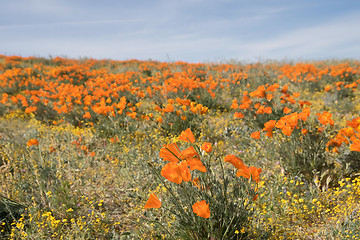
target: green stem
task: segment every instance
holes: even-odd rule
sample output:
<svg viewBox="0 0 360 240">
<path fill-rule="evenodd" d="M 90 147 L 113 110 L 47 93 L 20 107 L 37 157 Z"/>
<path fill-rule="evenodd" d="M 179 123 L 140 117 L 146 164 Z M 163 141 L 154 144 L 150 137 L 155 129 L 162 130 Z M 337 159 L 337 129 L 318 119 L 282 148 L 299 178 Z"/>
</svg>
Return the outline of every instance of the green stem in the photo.
<svg viewBox="0 0 360 240">
<path fill-rule="evenodd" d="M 232 225 L 232 223 L 234 220 L 235 216 L 233 216 L 229 224 L 228 225 L 228 226 L 222 237 L 222 239 L 225 239 L 227 233 Z"/>
<path fill-rule="evenodd" d="M 164 185 L 164 186 L 166 189 L 172 196 L 175 201 L 174 202 L 174 203 L 180 211 L 182 211 L 183 214 L 186 214 L 184 210 L 182 205 L 179 203 L 181 203 L 179 199 L 175 195 L 171 188 L 172 187 L 168 187 L 165 181 L 159 172 L 155 169 L 154 168 L 150 163 L 148 163 L 153 172 L 155 173 L 158 178 Z"/>
</svg>

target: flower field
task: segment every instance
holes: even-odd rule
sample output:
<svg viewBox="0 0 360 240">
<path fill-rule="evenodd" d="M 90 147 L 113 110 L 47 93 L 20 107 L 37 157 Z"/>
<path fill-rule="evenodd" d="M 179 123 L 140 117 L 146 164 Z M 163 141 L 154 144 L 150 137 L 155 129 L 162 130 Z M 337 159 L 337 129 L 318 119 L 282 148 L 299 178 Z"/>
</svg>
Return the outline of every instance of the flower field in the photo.
<svg viewBox="0 0 360 240">
<path fill-rule="evenodd" d="M 360 239 L 360 88 L 360 62 L 354 60 L 342 61 L 331 60 L 318 62 L 210 63 L 163 62 L 131 60 L 123 61 L 83 59 L 21 57 L 0 55 L 0 239 Z"/>
</svg>

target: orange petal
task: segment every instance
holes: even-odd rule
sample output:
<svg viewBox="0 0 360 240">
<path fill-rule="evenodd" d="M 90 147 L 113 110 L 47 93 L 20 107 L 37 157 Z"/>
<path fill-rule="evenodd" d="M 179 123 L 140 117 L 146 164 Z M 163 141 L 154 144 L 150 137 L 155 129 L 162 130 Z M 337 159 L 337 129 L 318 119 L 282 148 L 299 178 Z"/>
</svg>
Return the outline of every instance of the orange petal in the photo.
<svg viewBox="0 0 360 240">
<path fill-rule="evenodd" d="M 175 183 L 180 184 L 182 181 L 183 180 L 182 175 L 182 171 L 180 167 L 174 162 L 170 162 L 164 166 L 163 167 L 161 171 L 161 175 L 170 181 Z"/>
<path fill-rule="evenodd" d="M 195 138 L 190 128 L 189 128 L 184 131 L 182 131 L 179 137 L 179 139 L 187 142 L 193 143 L 195 142 Z"/>
<path fill-rule="evenodd" d="M 183 181 L 190 181 L 191 179 L 191 173 L 189 167 L 188 169 L 188 165 L 186 161 L 183 161 L 179 164 L 178 165 L 181 171 L 181 176 Z"/>
<path fill-rule="evenodd" d="M 350 146 L 350 151 L 355 151 L 360 152 L 360 140 L 357 140 L 353 142 Z"/>
<path fill-rule="evenodd" d="M 152 193 L 149 198 L 144 207 L 145 209 L 154 208 L 160 208 L 161 206 L 161 202 L 156 195 Z"/>
<path fill-rule="evenodd" d="M 90 112 L 86 112 L 83 116 L 83 118 L 88 119 L 92 118 L 91 117 L 91 116 Z"/>
<path fill-rule="evenodd" d="M 224 160 L 225 162 L 229 162 L 230 163 L 238 169 L 240 169 L 244 168 L 245 165 L 242 160 L 234 155 L 227 155 Z"/>
<path fill-rule="evenodd" d="M 208 153 L 210 153 L 212 150 L 212 144 L 207 142 L 204 142 L 201 147 L 201 149 Z"/>
<path fill-rule="evenodd" d="M 262 170 L 261 168 L 257 168 L 253 166 L 251 166 L 250 168 L 249 166 L 249 171 L 251 174 L 252 179 L 257 183 L 260 181 L 260 174 Z"/>
<path fill-rule="evenodd" d="M 191 146 L 181 152 L 181 159 L 189 159 L 195 157 L 199 157 L 199 155 L 196 151 L 193 146 Z"/>
<path fill-rule="evenodd" d="M 251 174 L 246 166 L 244 167 L 246 168 L 239 169 L 236 174 L 237 178 L 238 177 L 242 176 L 249 179 L 251 175 Z"/>
<path fill-rule="evenodd" d="M 234 114 L 234 118 L 242 118 L 245 116 L 240 112 L 235 112 Z"/>
<path fill-rule="evenodd" d="M 250 136 L 251 138 L 256 139 L 260 139 L 260 132 L 259 131 L 252 133 Z"/>
<path fill-rule="evenodd" d="M 200 159 L 196 158 L 191 158 L 193 159 L 189 159 L 186 161 L 189 166 L 190 166 L 190 170 L 192 171 L 196 169 L 197 170 L 198 170 L 202 172 L 206 172 L 206 168 L 203 164 Z"/>
<path fill-rule="evenodd" d="M 176 143 L 171 143 L 173 144 L 169 144 L 162 148 L 161 149 L 159 153 L 159 157 L 162 158 L 163 158 L 164 161 L 177 162 L 175 163 L 179 162 L 180 156 L 180 150 Z"/>
<path fill-rule="evenodd" d="M 277 120 L 271 120 L 269 121 L 264 124 L 264 128 L 261 130 L 266 131 L 273 131 L 271 130 L 275 127 L 276 121 Z"/>
<path fill-rule="evenodd" d="M 210 213 L 209 204 L 204 201 L 206 200 L 201 200 L 203 201 L 199 201 L 194 204 L 193 204 L 192 208 L 194 213 L 201 217 L 205 218 L 209 218 L 210 217 Z"/>
<path fill-rule="evenodd" d="M 39 143 L 37 139 L 31 139 L 27 141 L 27 146 L 29 146 L 38 145 Z"/>
<path fill-rule="evenodd" d="M 287 114 L 291 112 L 293 110 L 289 109 L 291 108 L 285 107 L 284 106 L 283 113 Z"/>
</svg>

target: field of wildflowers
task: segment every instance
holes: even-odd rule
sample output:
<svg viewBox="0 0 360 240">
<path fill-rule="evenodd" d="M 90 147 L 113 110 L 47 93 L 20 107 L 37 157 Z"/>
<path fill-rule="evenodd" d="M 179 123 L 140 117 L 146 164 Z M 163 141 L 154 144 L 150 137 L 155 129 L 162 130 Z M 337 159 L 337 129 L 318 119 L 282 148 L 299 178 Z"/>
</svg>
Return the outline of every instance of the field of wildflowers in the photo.
<svg viewBox="0 0 360 240">
<path fill-rule="evenodd" d="M 0 55 L 0 239 L 360 239 L 360 93 L 360 62 L 353 60 L 292 63 L 287 62 L 194 64 L 183 62 L 166 62 L 130 60 L 126 61 L 5 56 Z"/>
</svg>

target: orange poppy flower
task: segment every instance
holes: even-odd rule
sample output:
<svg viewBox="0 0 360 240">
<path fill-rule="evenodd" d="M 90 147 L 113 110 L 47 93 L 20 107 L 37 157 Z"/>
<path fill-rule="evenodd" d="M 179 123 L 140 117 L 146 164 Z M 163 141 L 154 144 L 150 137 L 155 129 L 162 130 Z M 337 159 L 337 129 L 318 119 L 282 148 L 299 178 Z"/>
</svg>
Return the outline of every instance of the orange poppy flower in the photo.
<svg viewBox="0 0 360 240">
<path fill-rule="evenodd" d="M 212 150 L 212 144 L 207 142 L 204 142 L 201 147 L 201 149 L 208 153 L 210 153 Z"/>
<path fill-rule="evenodd" d="M 133 119 L 135 119 L 137 114 L 136 112 L 128 112 L 125 114 Z"/>
<path fill-rule="evenodd" d="M 272 108 L 270 107 L 265 107 L 264 109 L 264 113 L 271 114 L 272 112 Z"/>
<path fill-rule="evenodd" d="M 234 114 L 234 118 L 242 118 L 245 116 L 240 112 L 235 112 Z"/>
<path fill-rule="evenodd" d="M 162 111 L 167 113 L 175 111 L 174 110 L 174 106 L 171 104 L 167 104 L 165 108 L 163 109 L 162 110 Z"/>
<path fill-rule="evenodd" d="M 261 168 L 257 168 L 253 166 L 249 167 L 245 166 L 243 168 L 238 170 L 236 176 L 238 177 L 242 176 L 246 178 L 250 179 L 250 176 L 257 184 L 260 180 L 260 174 L 262 170 Z"/>
<path fill-rule="evenodd" d="M 294 129 L 288 126 L 284 126 L 286 127 L 282 128 L 282 132 L 284 135 L 291 136 L 291 134 Z"/>
<path fill-rule="evenodd" d="M 276 83 L 272 85 L 271 84 L 268 88 L 267 86 L 266 92 L 275 92 L 275 90 L 279 88 L 279 85 L 280 84 Z"/>
<path fill-rule="evenodd" d="M 179 162 L 181 153 L 180 154 L 180 150 L 176 143 L 171 143 L 173 144 L 169 144 L 160 149 L 159 156 L 161 159 L 162 157 L 164 161 L 176 162 L 175 163 Z"/>
<path fill-rule="evenodd" d="M 91 118 L 91 114 L 88 112 L 86 112 L 83 116 L 84 119 L 90 119 Z"/>
<path fill-rule="evenodd" d="M 163 123 L 163 120 L 161 116 L 159 116 L 156 120 L 157 122 L 162 123 Z"/>
<path fill-rule="evenodd" d="M 322 125 L 330 124 L 332 127 L 334 124 L 334 120 L 331 119 L 332 115 L 332 114 L 326 111 L 325 111 L 321 114 L 322 113 L 317 113 L 318 119 Z"/>
<path fill-rule="evenodd" d="M 149 197 L 149 198 L 146 203 L 144 207 L 145 209 L 154 208 L 160 208 L 161 206 L 161 202 L 156 195 L 152 193 Z"/>
<path fill-rule="evenodd" d="M 262 85 L 258 87 L 257 90 L 254 91 L 249 94 L 251 97 L 264 98 L 266 97 L 265 87 L 266 86 Z"/>
<path fill-rule="evenodd" d="M 29 146 L 38 145 L 39 143 L 37 139 L 31 139 L 27 141 L 27 146 Z"/>
<path fill-rule="evenodd" d="M 339 134 L 341 134 L 345 136 L 350 138 L 351 137 L 355 135 L 355 132 L 353 128 L 349 127 L 345 128 L 344 128 L 339 131 Z"/>
<path fill-rule="evenodd" d="M 266 131 L 273 131 L 271 130 L 275 127 L 276 121 L 277 120 L 270 120 L 264 124 L 264 128 L 261 130 Z"/>
<path fill-rule="evenodd" d="M 332 86 L 328 85 L 326 87 L 325 85 L 324 91 L 327 92 L 331 90 L 332 88 Z"/>
<path fill-rule="evenodd" d="M 337 135 L 335 138 L 330 140 L 327 144 L 327 146 L 338 147 L 340 147 L 344 141 L 345 139 L 342 138 L 344 137 Z"/>
<path fill-rule="evenodd" d="M 259 131 L 252 133 L 250 136 L 251 138 L 256 139 L 260 139 L 260 132 Z"/>
<path fill-rule="evenodd" d="M 182 131 L 179 137 L 179 139 L 184 141 L 187 142 L 193 143 L 195 142 L 195 138 L 189 127 L 188 129 L 187 129 L 184 131 Z"/>
<path fill-rule="evenodd" d="M 293 95 L 293 97 L 298 98 L 300 95 L 300 93 L 296 92 L 294 92 Z"/>
<path fill-rule="evenodd" d="M 286 120 L 287 124 L 289 124 L 291 128 L 295 128 L 297 126 L 299 117 L 299 114 L 295 112 L 296 113 L 293 113 L 289 115 L 286 116 Z"/>
<path fill-rule="evenodd" d="M 284 118 L 280 118 L 276 123 L 275 126 L 276 128 L 283 129 L 286 125 L 286 120 L 285 122 Z"/>
<path fill-rule="evenodd" d="M 11 96 L 11 99 L 13 103 L 17 104 L 18 102 L 18 98 L 17 100 L 16 96 Z"/>
<path fill-rule="evenodd" d="M 288 85 L 286 85 L 282 88 L 281 93 L 282 93 L 286 94 L 288 90 Z"/>
<path fill-rule="evenodd" d="M 237 99 L 234 99 L 230 108 L 235 109 L 239 108 L 238 107 Z"/>
<path fill-rule="evenodd" d="M 228 162 L 232 164 L 232 165 L 238 169 L 240 169 L 244 168 L 245 165 L 242 160 L 234 155 L 227 155 L 224 160 L 226 162 Z"/>
<path fill-rule="evenodd" d="M 257 183 L 260 181 L 260 174 L 262 170 L 261 168 L 257 168 L 253 166 L 251 166 L 250 168 L 249 166 L 249 171 L 251 174 L 252 179 Z"/>
<path fill-rule="evenodd" d="M 299 118 L 303 121 L 305 122 L 310 115 L 310 109 L 311 108 L 307 107 L 303 109 L 301 113 L 299 113 Z"/>
<path fill-rule="evenodd" d="M 265 135 L 265 136 L 270 137 L 272 138 L 273 136 L 273 132 L 271 131 L 267 131 Z"/>
<path fill-rule="evenodd" d="M 250 107 L 250 103 L 252 102 L 244 102 L 243 104 L 239 105 L 239 109 L 246 109 Z"/>
<path fill-rule="evenodd" d="M 350 146 L 350 151 L 355 151 L 360 152 L 360 139 L 355 140 L 357 141 L 353 141 L 353 142 Z"/>
<path fill-rule="evenodd" d="M 276 124 L 276 120 L 271 120 L 269 121 L 264 124 L 264 129 L 263 127 L 262 131 L 266 131 L 266 133 L 267 131 L 266 136 L 271 137 L 273 137 L 273 135 L 272 131 Z"/>
<path fill-rule="evenodd" d="M 30 106 L 25 109 L 25 113 L 31 113 L 36 111 L 37 109 L 37 107 L 35 106 Z"/>
<path fill-rule="evenodd" d="M 346 125 L 351 127 L 358 131 L 358 129 L 360 125 L 360 117 L 357 117 L 350 121 L 348 121 Z"/>
<path fill-rule="evenodd" d="M 273 99 L 273 94 L 267 94 L 266 97 L 267 100 L 270 101 Z"/>
<path fill-rule="evenodd" d="M 285 107 L 284 106 L 283 113 L 287 114 L 291 112 L 293 110 L 289 109 L 291 108 Z"/>
<path fill-rule="evenodd" d="M 194 204 L 193 204 L 192 208 L 194 213 L 201 217 L 205 218 L 209 218 L 210 217 L 210 213 L 209 204 L 204 200 L 200 201 L 198 201 Z"/>
</svg>

